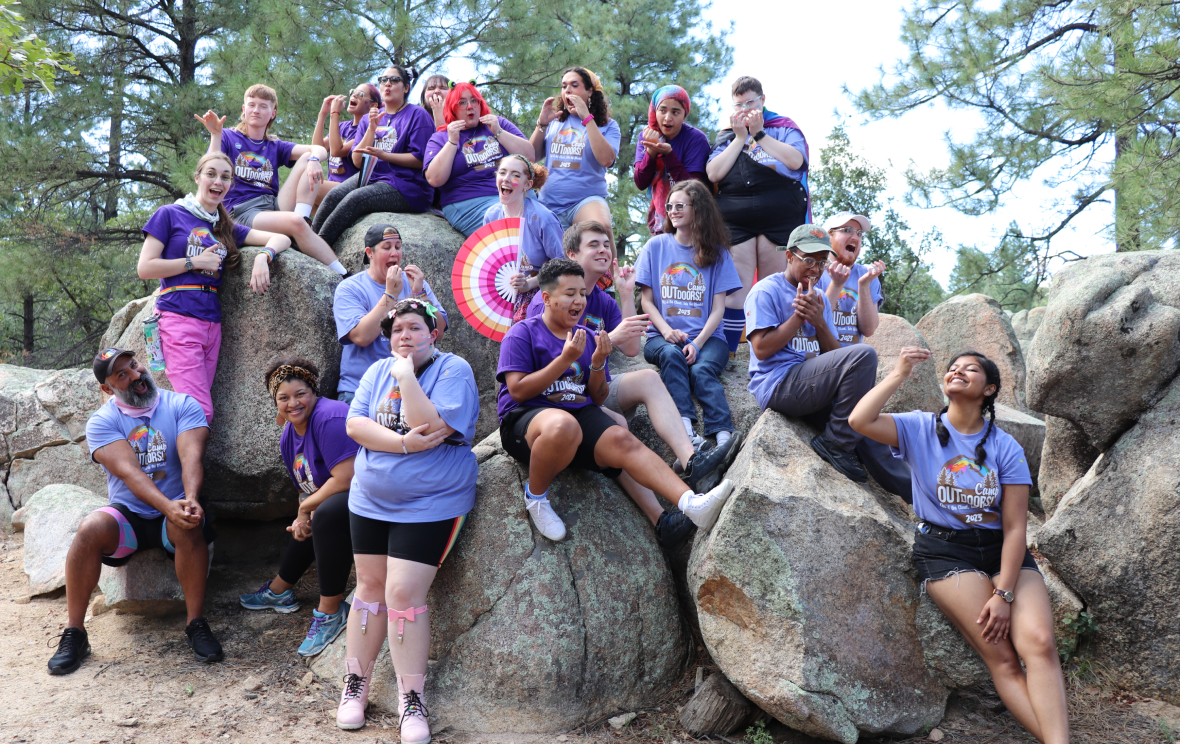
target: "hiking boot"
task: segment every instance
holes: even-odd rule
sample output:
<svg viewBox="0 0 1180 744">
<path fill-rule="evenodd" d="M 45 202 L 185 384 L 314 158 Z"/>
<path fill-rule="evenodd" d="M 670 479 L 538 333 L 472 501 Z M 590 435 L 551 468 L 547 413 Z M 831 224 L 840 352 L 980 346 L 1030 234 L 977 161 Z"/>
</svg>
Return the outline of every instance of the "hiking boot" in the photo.
<svg viewBox="0 0 1180 744">
<path fill-rule="evenodd" d="M 370 678 L 375 661 L 370 663 L 367 669 L 362 669 L 357 658 L 345 658 L 346 674 L 343 679 L 344 685 L 338 710 L 336 721 L 338 728 L 346 730 L 353 730 L 362 728 L 366 724 L 365 710 L 367 703 Z"/>
<path fill-rule="evenodd" d="M 732 463 L 741 447 L 743 439 L 742 433 L 735 431 L 725 445 L 694 454 L 681 476 L 686 485 L 695 492 L 702 492 L 714 487 Z"/>
<path fill-rule="evenodd" d="M 300 606 L 294 595 L 293 589 L 289 589 L 279 594 L 273 593 L 270 588 L 271 581 L 267 580 L 259 589 L 252 593 L 240 595 L 240 603 L 242 607 L 251 610 L 263 610 L 272 609 L 277 612 L 285 614 L 298 611 Z"/>
<path fill-rule="evenodd" d="M 869 479 L 867 474 L 854 452 L 846 452 L 839 449 L 832 442 L 822 435 L 818 435 L 810 441 L 811 448 L 822 458 L 840 473 L 854 482 L 863 483 Z"/>
<path fill-rule="evenodd" d="M 425 675 L 397 675 L 399 698 L 400 737 L 402 744 L 429 744 L 431 739 L 430 728 L 427 718 L 429 714 L 422 699 Z"/>
<path fill-rule="evenodd" d="M 566 537 L 566 528 L 563 521 L 553 510 L 548 498 L 535 499 L 525 496 L 526 508 L 536 529 L 545 537 L 553 541 L 560 541 Z"/>
<path fill-rule="evenodd" d="M 220 662 L 224 657 L 221 645 L 214 635 L 206 620 L 202 617 L 193 620 L 185 629 L 188 643 L 193 650 L 196 658 L 202 662 Z"/>
<path fill-rule="evenodd" d="M 61 633 L 57 651 L 48 662 L 48 670 L 50 675 L 62 675 L 74 672 L 91 652 L 87 631 L 81 628 L 68 627 Z"/>
<path fill-rule="evenodd" d="M 681 511 L 698 527 L 702 529 L 709 529 L 715 522 L 722 508 L 728 499 L 732 491 L 733 485 L 730 480 L 726 479 L 707 493 L 694 493 L 687 497 L 681 499 L 678 505 Z"/>
<path fill-rule="evenodd" d="M 714 449 L 714 444 L 710 441 L 698 435 L 693 435 L 690 441 L 694 448 L 694 456 L 701 455 Z M 673 464 L 673 471 L 678 475 L 682 474 L 685 468 L 678 458 Z"/>
<path fill-rule="evenodd" d="M 669 511 L 665 511 L 659 518 L 655 527 L 657 539 L 661 547 L 672 548 L 679 545 L 691 536 L 696 527 L 688 517 L 678 509 L 674 508 Z"/>
<path fill-rule="evenodd" d="M 347 625 L 347 617 L 349 606 L 342 602 L 336 613 L 329 615 L 313 609 L 311 621 L 308 632 L 297 652 L 300 656 L 307 657 L 314 656 L 320 653 L 344 631 Z"/>
</svg>

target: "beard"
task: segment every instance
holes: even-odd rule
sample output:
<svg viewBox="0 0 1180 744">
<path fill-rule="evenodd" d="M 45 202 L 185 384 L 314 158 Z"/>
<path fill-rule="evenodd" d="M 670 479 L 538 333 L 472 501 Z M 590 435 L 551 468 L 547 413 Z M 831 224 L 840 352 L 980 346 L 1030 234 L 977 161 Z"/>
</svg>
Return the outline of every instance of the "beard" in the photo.
<svg viewBox="0 0 1180 744">
<path fill-rule="evenodd" d="M 151 375 L 146 373 L 140 379 L 124 390 L 113 389 L 114 396 L 125 405 L 134 408 L 147 408 L 154 404 L 158 396 L 158 389 Z M 145 392 L 138 394 L 131 389 L 142 380 L 146 386 Z"/>
</svg>

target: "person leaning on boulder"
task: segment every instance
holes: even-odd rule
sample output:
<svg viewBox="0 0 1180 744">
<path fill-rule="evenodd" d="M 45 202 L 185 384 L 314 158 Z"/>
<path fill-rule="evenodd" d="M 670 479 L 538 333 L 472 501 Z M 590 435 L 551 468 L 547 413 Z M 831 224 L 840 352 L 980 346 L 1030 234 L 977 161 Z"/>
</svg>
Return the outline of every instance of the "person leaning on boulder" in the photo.
<svg viewBox="0 0 1180 744">
<path fill-rule="evenodd" d="M 106 471 L 110 504 L 91 513 L 82 521 L 70 547 L 65 564 L 68 621 L 56 652 L 47 664 L 50 675 L 73 673 L 91 651 L 83 622 L 91 594 L 97 584 L 102 564 L 117 567 L 127 563 L 135 551 L 159 546 L 175 561 L 176 572 L 185 598 L 188 622 L 185 633 L 198 661 L 221 662 L 224 651 L 202 614 L 209 559 L 208 545 L 215 536 L 197 499 L 204 479 L 202 461 L 209 430 L 204 412 L 193 397 L 157 388 L 151 376 L 128 349 L 107 348 L 94 357 L 93 370 L 103 392 L 112 397 L 90 417 L 85 430 L 93 459 Z"/>
<path fill-rule="evenodd" d="M 390 356 L 390 342 L 381 332 L 381 324 L 398 300 L 414 297 L 427 301 L 439 311 L 438 328 L 440 338 L 447 327 L 447 315 L 419 267 L 415 265 L 402 266 L 403 250 L 400 233 L 393 225 L 381 223 L 371 226 L 365 234 L 365 271 L 342 280 L 336 289 L 333 309 L 338 337 L 343 349 L 337 399 L 346 403 L 351 403 L 362 377 L 371 365 Z"/>
</svg>

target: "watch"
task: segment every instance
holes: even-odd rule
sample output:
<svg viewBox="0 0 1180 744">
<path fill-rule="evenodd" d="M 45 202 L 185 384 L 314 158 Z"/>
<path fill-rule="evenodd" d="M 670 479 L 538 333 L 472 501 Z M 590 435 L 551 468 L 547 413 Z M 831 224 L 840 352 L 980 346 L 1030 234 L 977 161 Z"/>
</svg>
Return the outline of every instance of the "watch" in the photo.
<svg viewBox="0 0 1180 744">
<path fill-rule="evenodd" d="M 755 142 L 759 142 L 762 138 L 766 136 L 766 132 L 764 128 L 752 137 Z"/>
<path fill-rule="evenodd" d="M 1007 590 L 995 589 L 993 593 L 997 596 L 1001 597 L 1005 602 L 1010 603 L 1014 600 L 1014 592 L 1011 590 Z"/>
<path fill-rule="evenodd" d="M 191 257 L 186 257 L 185 266 L 185 272 L 189 272 L 193 271 L 194 267 L 192 262 Z"/>
</svg>

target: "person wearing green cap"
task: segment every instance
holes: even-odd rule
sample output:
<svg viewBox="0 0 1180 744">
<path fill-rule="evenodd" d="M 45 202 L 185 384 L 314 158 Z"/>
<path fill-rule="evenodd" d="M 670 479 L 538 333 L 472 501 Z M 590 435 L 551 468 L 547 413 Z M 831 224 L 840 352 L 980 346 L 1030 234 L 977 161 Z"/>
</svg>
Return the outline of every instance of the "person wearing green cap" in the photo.
<svg viewBox="0 0 1180 744">
<path fill-rule="evenodd" d="M 786 248 L 787 268 L 755 284 L 745 302 L 746 334 L 750 344 L 749 386 L 762 409 L 769 408 L 789 416 L 802 417 L 831 410 L 824 432 L 811 440 L 811 447 L 838 471 L 853 481 L 864 482 L 868 476 L 854 450 L 862 437 L 848 426 L 848 414 L 876 382 L 877 355 L 873 348 L 864 344 L 841 347 L 830 302 L 816 285 L 832 257 L 830 235 L 818 225 L 805 224 L 793 229 Z"/>
</svg>

